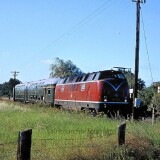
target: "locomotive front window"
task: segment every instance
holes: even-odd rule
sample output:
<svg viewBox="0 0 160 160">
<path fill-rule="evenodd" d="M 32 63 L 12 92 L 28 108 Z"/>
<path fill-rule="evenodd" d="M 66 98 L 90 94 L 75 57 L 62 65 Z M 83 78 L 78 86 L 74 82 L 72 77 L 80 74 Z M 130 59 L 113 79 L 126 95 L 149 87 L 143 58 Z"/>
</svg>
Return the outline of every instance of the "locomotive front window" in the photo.
<svg viewBox="0 0 160 160">
<path fill-rule="evenodd" d="M 124 75 L 120 73 L 108 72 L 102 72 L 100 75 L 99 80 L 102 79 L 111 78 L 124 79 L 125 79 Z"/>
<path fill-rule="evenodd" d="M 125 79 L 124 75 L 122 74 L 115 74 L 115 77 L 121 79 Z"/>
</svg>

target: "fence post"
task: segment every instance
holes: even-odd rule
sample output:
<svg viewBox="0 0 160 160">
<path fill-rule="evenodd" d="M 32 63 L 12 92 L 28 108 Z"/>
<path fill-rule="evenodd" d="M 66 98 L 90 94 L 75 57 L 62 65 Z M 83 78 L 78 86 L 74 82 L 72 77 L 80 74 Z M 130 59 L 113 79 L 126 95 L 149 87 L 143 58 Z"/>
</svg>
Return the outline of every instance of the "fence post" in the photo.
<svg viewBox="0 0 160 160">
<path fill-rule="evenodd" d="M 30 157 L 31 145 L 31 141 L 32 129 L 28 129 L 24 131 L 19 131 L 18 138 L 18 143 L 17 156 L 17 160 L 28 160 L 32 159 Z"/>
<path fill-rule="evenodd" d="M 125 122 L 121 124 L 118 126 L 118 144 L 119 146 L 125 144 L 125 133 L 126 127 L 126 123 Z"/>
</svg>

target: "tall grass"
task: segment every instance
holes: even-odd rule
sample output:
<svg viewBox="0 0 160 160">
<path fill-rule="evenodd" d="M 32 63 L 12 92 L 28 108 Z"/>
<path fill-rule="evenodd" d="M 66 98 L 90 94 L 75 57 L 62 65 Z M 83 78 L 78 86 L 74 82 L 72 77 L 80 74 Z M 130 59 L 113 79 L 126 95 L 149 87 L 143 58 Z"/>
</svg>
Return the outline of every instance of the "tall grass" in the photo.
<svg viewBox="0 0 160 160">
<path fill-rule="evenodd" d="M 63 111 L 51 108 L 46 107 L 42 107 L 38 105 L 23 105 L 19 103 L 12 103 L 0 102 L 0 159 L 4 159 L 9 160 L 16 159 L 17 143 L 18 131 L 23 130 L 27 128 L 32 128 L 32 147 L 31 154 L 32 160 L 41 160 L 48 159 L 46 160 L 61 159 L 100 159 L 98 160 L 105 159 L 153 159 L 158 158 L 159 154 L 160 141 L 159 126 L 159 122 L 153 126 L 150 123 L 138 122 L 133 123 L 127 122 L 126 145 L 118 148 L 117 141 L 117 127 L 121 120 L 111 119 L 104 117 L 92 117 L 86 114 L 79 113 L 70 111 Z"/>
</svg>

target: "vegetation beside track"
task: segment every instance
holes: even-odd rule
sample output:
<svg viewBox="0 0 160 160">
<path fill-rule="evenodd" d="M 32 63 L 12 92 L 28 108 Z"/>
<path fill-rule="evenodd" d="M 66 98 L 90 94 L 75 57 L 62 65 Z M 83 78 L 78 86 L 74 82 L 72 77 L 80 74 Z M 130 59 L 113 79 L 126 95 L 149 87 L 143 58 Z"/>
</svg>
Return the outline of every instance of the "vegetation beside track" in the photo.
<svg viewBox="0 0 160 160">
<path fill-rule="evenodd" d="M 82 113 L 67 111 L 63 111 L 51 108 L 47 108 L 39 105 L 24 105 L 20 103 L 7 102 L 1 101 L 0 104 L 0 159 L 9 160 L 16 159 L 17 143 L 18 135 L 18 131 L 23 130 L 27 128 L 32 128 L 32 143 L 31 154 L 32 160 L 42 160 L 46 159 L 50 160 L 57 159 L 55 160 L 63 159 L 70 160 L 74 159 L 89 160 L 96 159 L 100 160 L 107 159 L 123 159 L 127 160 L 148 159 L 160 159 L 160 131 L 159 127 L 160 123 L 158 120 L 153 126 L 150 122 L 136 122 L 132 123 L 126 120 L 127 125 L 126 138 L 126 144 L 120 147 L 118 146 L 117 137 L 117 127 L 124 119 L 109 119 L 100 115 L 96 117 L 92 117 L 86 114 Z"/>
</svg>

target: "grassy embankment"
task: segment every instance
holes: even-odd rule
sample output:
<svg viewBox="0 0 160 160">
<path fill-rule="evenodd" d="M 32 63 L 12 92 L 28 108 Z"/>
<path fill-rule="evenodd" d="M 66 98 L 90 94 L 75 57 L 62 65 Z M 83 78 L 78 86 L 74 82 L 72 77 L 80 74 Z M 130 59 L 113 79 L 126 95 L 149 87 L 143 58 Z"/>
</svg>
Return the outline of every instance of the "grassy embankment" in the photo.
<svg viewBox="0 0 160 160">
<path fill-rule="evenodd" d="M 90 160 L 94 159 L 98 160 L 109 159 L 123 159 L 128 160 L 133 159 L 160 159 L 160 122 L 157 122 L 153 127 L 150 122 L 137 122 L 131 123 L 127 120 L 126 145 L 124 146 L 118 147 L 117 142 L 117 127 L 121 122 L 121 120 L 108 119 L 105 117 L 92 117 L 88 115 L 80 113 L 66 111 L 62 111 L 50 108 L 46 108 L 38 106 L 22 105 L 23 104 L 14 103 L 0 102 L 0 159 L 5 160 L 11 160 L 16 159 L 17 143 L 18 131 L 23 130 L 27 128 L 32 128 L 32 145 L 31 154 L 32 160 L 45 160 L 43 159 L 52 160 L 73 159 Z"/>
</svg>

